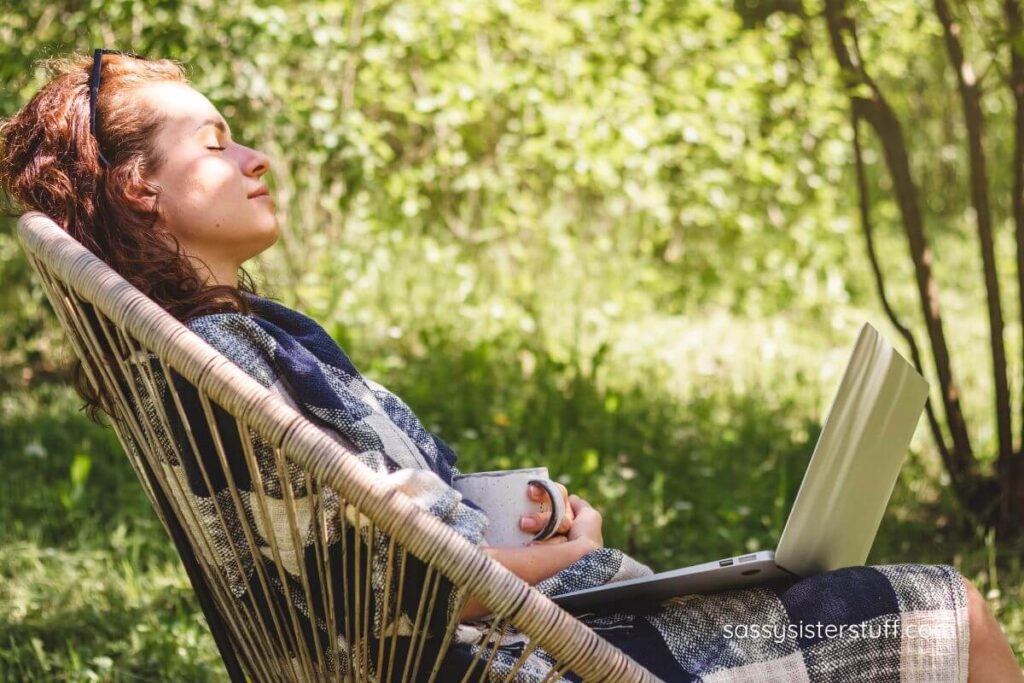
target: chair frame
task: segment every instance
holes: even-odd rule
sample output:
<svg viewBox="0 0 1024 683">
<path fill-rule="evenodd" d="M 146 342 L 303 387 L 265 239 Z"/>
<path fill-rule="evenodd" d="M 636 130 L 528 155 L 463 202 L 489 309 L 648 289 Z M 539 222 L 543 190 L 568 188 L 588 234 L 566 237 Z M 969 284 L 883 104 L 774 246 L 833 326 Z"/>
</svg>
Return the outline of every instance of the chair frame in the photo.
<svg viewBox="0 0 1024 683">
<path fill-rule="evenodd" d="M 100 319 L 108 344 L 147 356 L 154 353 L 167 374 L 172 368 L 196 388 L 207 407 L 212 400 L 235 419 L 242 435 L 257 433 L 318 484 L 332 488 L 375 527 L 392 537 L 392 549 L 404 550 L 453 583 L 458 594 L 456 617 L 448 625 L 445 644 L 434 661 L 430 681 L 435 678 L 465 602 L 471 594 L 492 611 L 493 619 L 477 657 L 488 651 L 480 681 L 488 677 L 494 652 L 509 626 L 530 638 L 526 650 L 506 680 L 511 680 L 528 655 L 539 646 L 557 660 L 544 681 L 570 671 L 587 682 L 659 681 L 654 675 L 531 586 L 400 493 L 384 485 L 354 454 L 212 347 L 131 284 L 44 214 L 29 211 L 18 220 L 18 238 L 93 386 L 117 386 L 114 376 L 132 377 L 128 364 L 119 357 L 114 368 L 99 350 L 98 340 L 83 313 L 82 302 L 90 303 Z M 155 511 L 177 547 L 232 680 L 307 680 L 324 675 L 316 662 L 299 656 L 298 671 L 281 670 L 245 633 L 250 627 L 231 604 L 218 571 L 203 559 L 202 549 L 171 499 L 170 478 L 159 474 L 160 458 L 142 420 L 133 422 L 124 395 L 111 406 L 120 419 L 110 421 Z M 418 673 L 425 635 L 413 632 L 409 653 L 418 652 L 412 676 Z M 371 680 L 360 666 L 347 680 Z M 386 636 L 376 656 L 379 664 L 387 643 Z M 424 582 L 436 590 L 440 577 Z M 132 442 L 142 444 L 141 454 L 132 449 Z M 402 663 L 404 681 L 411 662 Z M 355 598 L 358 604 L 360 589 L 357 575 Z M 425 589 L 419 609 L 430 594 Z"/>
</svg>

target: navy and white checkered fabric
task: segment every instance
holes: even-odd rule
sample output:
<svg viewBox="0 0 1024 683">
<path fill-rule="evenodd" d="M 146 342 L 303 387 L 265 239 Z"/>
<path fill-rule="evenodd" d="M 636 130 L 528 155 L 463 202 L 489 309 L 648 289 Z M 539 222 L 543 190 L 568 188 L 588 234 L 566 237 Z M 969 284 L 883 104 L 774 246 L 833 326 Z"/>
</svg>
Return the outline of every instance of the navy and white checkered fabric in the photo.
<svg viewBox="0 0 1024 683">
<path fill-rule="evenodd" d="M 666 681 L 742 682 L 811 681 L 846 683 L 850 681 L 923 681 L 958 683 L 966 681 L 968 644 L 966 594 L 960 575 L 951 566 L 907 565 L 847 568 L 784 584 L 702 596 L 686 596 L 624 612 L 580 615 L 590 627 Z M 312 319 L 269 299 L 246 294 L 253 307 L 253 314 L 221 313 L 188 320 L 187 326 L 256 379 L 313 418 L 324 429 L 356 451 L 362 461 L 472 543 L 480 545 L 487 520 L 478 507 L 451 487 L 452 475 L 457 474 L 456 455 L 441 439 L 426 430 L 406 404 L 384 387 L 363 377 L 337 343 Z M 597 549 L 536 586 L 542 593 L 553 595 L 652 573 L 650 568 L 614 548 Z M 442 673 L 456 681 L 477 653 L 488 626 L 486 620 L 461 624 Z M 490 680 L 505 680 L 528 643 L 515 629 L 503 634 Z M 553 658 L 542 649 L 535 649 L 516 672 L 514 681 L 580 680 L 571 673 L 548 680 Z M 454 608 L 451 600 L 436 605 L 438 624 L 443 624 Z"/>
</svg>

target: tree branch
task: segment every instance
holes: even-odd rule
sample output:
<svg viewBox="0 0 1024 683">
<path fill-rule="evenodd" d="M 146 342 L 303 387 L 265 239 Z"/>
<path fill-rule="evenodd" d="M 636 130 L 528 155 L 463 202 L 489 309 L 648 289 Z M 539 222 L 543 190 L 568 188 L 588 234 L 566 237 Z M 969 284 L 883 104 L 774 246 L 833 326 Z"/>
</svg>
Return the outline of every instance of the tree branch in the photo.
<svg viewBox="0 0 1024 683">
<path fill-rule="evenodd" d="M 919 373 L 924 374 L 920 351 L 912 332 L 899 319 L 888 298 L 883 275 L 875 247 L 870 212 L 870 199 L 864 166 L 860 135 L 860 117 L 851 106 L 851 116 L 853 132 L 853 144 L 861 223 L 866 242 L 868 256 L 874 276 L 877 292 L 882 305 L 889 319 L 903 337 L 909 347 L 913 363 Z M 961 484 L 957 470 L 952 461 L 949 449 L 929 396 L 926 402 L 925 409 L 930 428 L 944 466 L 950 473 L 954 490 L 959 492 Z"/>
<path fill-rule="evenodd" d="M 1001 481 L 1008 474 L 1009 460 L 1013 452 L 1013 442 L 1008 382 L 1007 378 L 1002 306 L 995 257 L 984 143 L 984 121 L 981 105 L 981 96 L 972 64 L 966 60 L 960 41 L 960 25 L 953 18 L 946 0 L 934 0 L 934 6 L 942 27 L 947 52 L 955 73 L 966 125 L 970 172 L 971 196 L 974 207 L 987 297 L 999 453 L 998 464 Z"/>
</svg>

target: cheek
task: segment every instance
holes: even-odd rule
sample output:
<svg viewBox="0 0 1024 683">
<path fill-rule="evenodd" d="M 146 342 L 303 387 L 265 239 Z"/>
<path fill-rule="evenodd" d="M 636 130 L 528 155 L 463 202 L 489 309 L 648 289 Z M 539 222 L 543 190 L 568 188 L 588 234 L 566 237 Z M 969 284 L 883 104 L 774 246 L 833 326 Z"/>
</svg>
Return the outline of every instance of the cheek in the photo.
<svg viewBox="0 0 1024 683">
<path fill-rule="evenodd" d="M 207 159 L 193 164 L 182 172 L 183 181 L 165 189 L 165 196 L 162 200 L 171 227 L 179 237 L 192 241 L 208 238 L 212 232 L 222 229 L 238 213 L 236 179 L 230 168 L 222 162 L 214 159 Z"/>
</svg>

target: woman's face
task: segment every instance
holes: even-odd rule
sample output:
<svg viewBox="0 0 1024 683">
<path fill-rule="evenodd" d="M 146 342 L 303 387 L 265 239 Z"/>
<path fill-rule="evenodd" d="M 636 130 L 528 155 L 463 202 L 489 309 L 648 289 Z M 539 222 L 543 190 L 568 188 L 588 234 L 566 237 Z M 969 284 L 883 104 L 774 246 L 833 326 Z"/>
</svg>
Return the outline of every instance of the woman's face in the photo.
<svg viewBox="0 0 1024 683">
<path fill-rule="evenodd" d="M 261 178 L 269 169 L 269 158 L 262 153 L 231 140 L 230 129 L 218 111 L 206 97 L 187 85 L 175 82 L 163 82 L 143 86 L 138 92 L 152 107 L 167 116 L 154 144 L 165 160 L 160 169 L 145 178 L 161 187 L 158 203 L 162 224 L 177 237 L 186 253 L 205 261 L 214 284 L 237 285 L 237 270 L 242 263 L 273 245 L 277 240 L 279 229 L 274 202 Z"/>
</svg>

